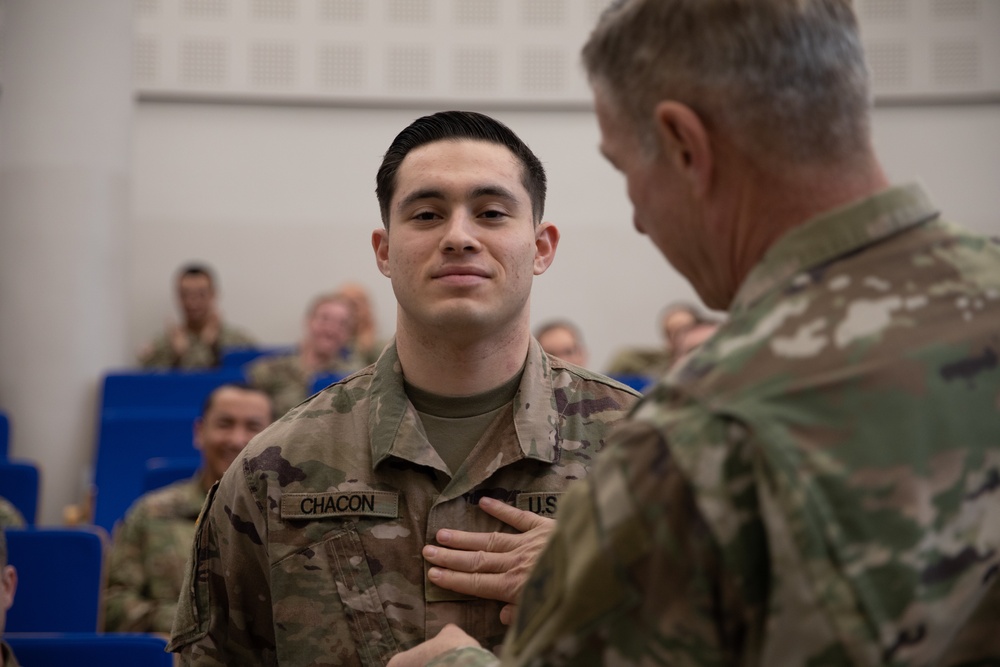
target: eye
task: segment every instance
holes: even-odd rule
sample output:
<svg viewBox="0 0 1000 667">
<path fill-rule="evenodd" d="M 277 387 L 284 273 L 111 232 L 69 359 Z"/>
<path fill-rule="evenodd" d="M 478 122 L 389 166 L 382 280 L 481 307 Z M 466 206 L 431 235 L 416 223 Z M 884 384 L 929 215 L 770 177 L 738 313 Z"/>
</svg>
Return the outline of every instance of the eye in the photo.
<svg viewBox="0 0 1000 667">
<path fill-rule="evenodd" d="M 433 211 L 426 210 L 416 212 L 412 217 L 412 219 L 422 221 L 429 221 L 438 219 L 439 216 Z"/>
<path fill-rule="evenodd" d="M 495 220 L 501 219 L 507 217 L 506 211 L 495 209 L 490 209 L 482 212 L 480 215 L 485 218 Z"/>
</svg>

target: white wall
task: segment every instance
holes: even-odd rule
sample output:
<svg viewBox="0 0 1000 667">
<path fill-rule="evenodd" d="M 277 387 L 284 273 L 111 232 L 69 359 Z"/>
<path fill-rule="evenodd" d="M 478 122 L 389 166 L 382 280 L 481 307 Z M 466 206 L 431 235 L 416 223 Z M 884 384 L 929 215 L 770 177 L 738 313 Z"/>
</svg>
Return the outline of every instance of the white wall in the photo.
<svg viewBox="0 0 1000 667">
<path fill-rule="evenodd" d="M 398 131 L 426 110 L 200 104 L 143 102 L 138 105 L 134 138 L 132 223 L 130 240 L 130 301 L 129 340 L 136 348 L 174 313 L 169 281 L 177 265 L 194 258 L 208 261 L 219 270 L 225 314 L 271 344 L 297 339 L 303 308 L 312 295 L 352 279 L 371 287 L 383 333 L 391 334 L 396 312 L 389 282 L 375 268 L 369 241 L 371 230 L 380 224 L 373 180 L 383 152 Z M 545 163 L 551 183 L 545 217 L 558 225 L 563 235 L 555 264 L 536 283 L 533 299 L 533 321 L 566 316 L 581 324 L 591 349 L 593 367 L 600 369 L 619 345 L 657 343 L 656 313 L 666 302 L 695 297 L 685 281 L 668 267 L 649 242 L 634 231 L 622 180 L 597 153 L 598 132 L 592 112 L 496 111 L 481 109 L 511 125 Z M 874 115 L 875 143 L 893 180 L 922 179 L 948 216 L 982 232 L 1000 235 L 1000 105 L 879 108 Z"/>
</svg>

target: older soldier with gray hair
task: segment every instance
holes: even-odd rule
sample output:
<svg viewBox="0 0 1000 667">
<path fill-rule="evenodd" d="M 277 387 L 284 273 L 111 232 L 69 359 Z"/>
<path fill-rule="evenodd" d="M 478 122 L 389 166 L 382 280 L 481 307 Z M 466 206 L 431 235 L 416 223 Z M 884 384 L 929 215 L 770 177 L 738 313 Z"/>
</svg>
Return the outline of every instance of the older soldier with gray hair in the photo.
<svg viewBox="0 0 1000 667">
<path fill-rule="evenodd" d="M 731 314 L 713 338 L 671 372 L 643 401 L 602 454 L 590 476 L 567 493 L 555 532 L 525 586 L 517 618 L 502 650 L 503 665 L 1000 665 L 1000 333 L 1000 245 L 945 221 L 918 184 L 891 188 L 870 145 L 867 74 L 849 0 L 633 0 L 617 3 L 606 13 L 585 47 L 584 57 L 595 97 L 603 154 L 624 174 L 637 226 L 692 284 L 706 304 Z M 424 663 L 448 648 L 432 665 L 487 665 L 497 661 L 451 625 L 433 641 L 391 661 L 392 667 Z M 442 585 L 469 572 L 438 572 Z M 439 552 L 428 560 L 447 565 Z"/>
<path fill-rule="evenodd" d="M 384 227 L 373 231 L 372 244 L 378 269 L 390 279 L 398 304 L 396 337 L 375 363 L 294 408 L 249 445 L 208 500 L 196 542 L 195 557 L 175 621 L 171 646 L 191 665 L 383 665 L 394 654 L 437 634 L 447 623 L 462 623 L 485 645 L 499 645 L 505 633 L 500 614 L 520 586 L 479 599 L 439 587 L 419 555 L 426 544 L 464 545 L 466 534 L 501 531 L 488 540 L 492 550 L 532 556 L 544 542 L 563 489 L 585 474 L 609 431 L 637 400 L 637 394 L 623 385 L 547 355 L 529 333 L 530 293 L 534 277 L 549 269 L 560 236 L 552 223 L 542 220 L 546 181 L 541 162 L 508 127 L 482 114 L 452 111 L 419 118 L 395 137 L 377 174 L 377 191 Z"/>
</svg>

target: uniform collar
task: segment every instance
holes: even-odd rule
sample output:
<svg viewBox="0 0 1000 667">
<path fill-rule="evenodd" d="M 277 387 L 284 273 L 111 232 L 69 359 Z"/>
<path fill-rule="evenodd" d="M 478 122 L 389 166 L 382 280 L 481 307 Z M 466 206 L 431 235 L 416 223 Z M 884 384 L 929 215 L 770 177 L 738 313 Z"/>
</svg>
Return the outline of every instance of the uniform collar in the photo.
<svg viewBox="0 0 1000 667">
<path fill-rule="evenodd" d="M 369 424 L 373 465 L 377 466 L 390 455 L 416 463 L 436 467 L 433 463 L 441 460 L 425 437 L 398 437 L 402 426 L 407 423 L 406 431 L 423 433 L 422 427 L 417 428 L 419 417 L 405 394 L 402 371 L 395 342 L 391 342 L 376 361 L 370 388 Z M 513 400 L 514 427 L 517 434 L 518 458 L 529 458 L 552 463 L 557 457 L 557 433 L 558 415 L 549 364 L 546 356 L 533 337 L 530 341 L 521 382 Z"/>
<path fill-rule="evenodd" d="M 802 272 L 825 265 L 839 258 L 907 229 L 930 221 L 939 215 L 923 188 L 917 182 L 887 189 L 875 195 L 830 211 L 813 218 L 783 235 L 767 252 L 762 261 L 753 268 L 738 290 L 729 311 L 731 317 L 750 308 L 774 290 Z"/>
</svg>

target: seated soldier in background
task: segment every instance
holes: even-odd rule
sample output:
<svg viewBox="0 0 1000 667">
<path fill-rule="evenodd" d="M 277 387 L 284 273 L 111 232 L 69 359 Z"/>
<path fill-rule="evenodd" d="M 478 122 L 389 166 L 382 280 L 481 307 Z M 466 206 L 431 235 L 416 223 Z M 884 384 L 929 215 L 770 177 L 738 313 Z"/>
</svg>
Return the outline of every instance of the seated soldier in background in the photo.
<svg viewBox="0 0 1000 667">
<path fill-rule="evenodd" d="M 356 318 L 356 329 L 350 345 L 354 355 L 364 360 L 364 365 L 374 363 L 377 359 L 387 342 L 379 337 L 378 330 L 368 291 L 360 283 L 346 283 L 335 291 L 350 300 L 354 307 Z"/>
<path fill-rule="evenodd" d="M 2 639 L 6 618 L 6 612 L 13 604 L 17 583 L 17 576 L 16 569 L 7 563 L 7 546 L 4 531 L 0 528 L 0 667 L 18 667 L 18 663 L 10 646 Z"/>
<path fill-rule="evenodd" d="M 203 466 L 194 477 L 147 493 L 136 500 L 116 530 L 109 562 L 105 617 L 106 631 L 169 633 L 193 542 L 196 521 L 208 491 L 252 438 L 274 420 L 271 401 L 262 391 L 240 384 L 225 384 L 214 390 L 206 400 L 201 416 L 194 424 L 194 444 L 202 452 Z"/>
<path fill-rule="evenodd" d="M 296 350 L 288 354 L 264 357 L 251 362 L 247 367 L 247 376 L 249 384 L 267 393 L 274 403 L 276 415 L 280 416 L 309 397 L 315 377 L 323 374 L 345 376 L 368 365 L 366 361 L 351 345 L 356 327 L 356 317 L 353 303 L 341 293 L 326 293 L 315 298 L 307 310 L 302 341 Z"/>
<path fill-rule="evenodd" d="M 145 368 L 182 369 L 205 369 L 219 366 L 222 354 L 226 349 L 253 347 L 256 343 L 248 334 L 222 321 L 216 302 L 216 282 L 209 267 L 197 264 L 189 264 L 180 269 L 177 279 L 177 298 L 183 314 L 184 323 L 170 326 L 166 331 L 145 347 L 139 354 L 139 363 Z"/>
<path fill-rule="evenodd" d="M 581 332 L 577 326 L 567 320 L 551 320 L 540 325 L 535 331 L 534 335 L 539 344 L 545 352 L 562 360 L 581 367 L 586 367 L 588 362 L 588 353 Z"/>
<path fill-rule="evenodd" d="M 5 528 L 21 528 L 25 526 L 26 522 L 20 511 L 8 500 L 0 495 L 0 532 Z"/>
<path fill-rule="evenodd" d="M 659 320 L 663 343 L 662 347 L 652 348 L 630 347 L 619 351 L 611 361 L 606 372 L 613 376 L 642 376 L 654 380 L 658 379 L 675 364 L 677 360 L 692 348 L 682 349 L 680 339 L 690 328 L 708 326 L 717 327 L 717 323 L 694 305 L 686 302 L 675 302 L 667 306 L 661 311 Z"/>
</svg>

